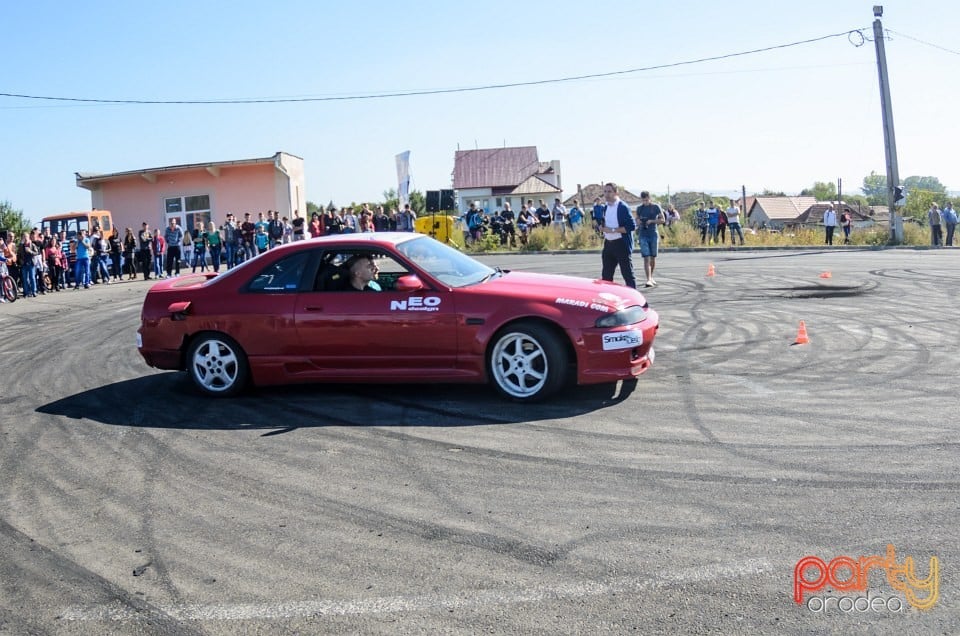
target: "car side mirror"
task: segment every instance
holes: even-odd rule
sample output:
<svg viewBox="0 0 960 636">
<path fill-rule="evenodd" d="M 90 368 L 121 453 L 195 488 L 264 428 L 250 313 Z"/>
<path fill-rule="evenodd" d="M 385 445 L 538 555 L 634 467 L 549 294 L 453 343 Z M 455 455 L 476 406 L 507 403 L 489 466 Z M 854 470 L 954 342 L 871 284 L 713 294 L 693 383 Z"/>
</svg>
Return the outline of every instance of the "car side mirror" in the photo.
<svg viewBox="0 0 960 636">
<path fill-rule="evenodd" d="M 394 287 L 395 291 L 404 292 L 412 292 L 424 289 L 424 285 L 417 275 L 409 274 L 398 277 Z"/>
</svg>

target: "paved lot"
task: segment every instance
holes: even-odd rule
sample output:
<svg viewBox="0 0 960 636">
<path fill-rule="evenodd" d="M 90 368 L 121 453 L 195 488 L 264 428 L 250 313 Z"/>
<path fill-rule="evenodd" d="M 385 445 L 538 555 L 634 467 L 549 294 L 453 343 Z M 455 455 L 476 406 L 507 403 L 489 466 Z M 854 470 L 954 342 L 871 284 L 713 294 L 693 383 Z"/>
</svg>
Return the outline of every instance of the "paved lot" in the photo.
<svg viewBox="0 0 960 636">
<path fill-rule="evenodd" d="M 958 364 L 960 256 L 957 252 L 780 252 L 664 255 L 650 301 L 663 317 L 656 364 L 635 386 L 574 389 L 548 404 L 524 407 L 501 401 L 487 388 L 447 386 L 301 387 L 264 390 L 230 402 L 194 396 L 184 375 L 147 369 L 133 347 L 144 281 L 60 294 L 0 307 L 0 633 L 242 634 L 247 633 L 956 633 L 960 630 Z M 939 600 L 930 611 L 812 611 L 793 602 L 793 567 L 802 556 L 881 555 L 893 543 L 899 563 L 913 555 L 918 576 L 926 577 L 931 555 L 941 560 Z M 487 262 L 517 269 L 596 275 L 597 255 L 489 257 Z M 903 597 L 876 570 L 868 576 L 871 597 Z M 811 344 L 791 347 L 800 319 L 806 322 Z M 712 261 L 718 276 L 703 275 Z"/>
</svg>

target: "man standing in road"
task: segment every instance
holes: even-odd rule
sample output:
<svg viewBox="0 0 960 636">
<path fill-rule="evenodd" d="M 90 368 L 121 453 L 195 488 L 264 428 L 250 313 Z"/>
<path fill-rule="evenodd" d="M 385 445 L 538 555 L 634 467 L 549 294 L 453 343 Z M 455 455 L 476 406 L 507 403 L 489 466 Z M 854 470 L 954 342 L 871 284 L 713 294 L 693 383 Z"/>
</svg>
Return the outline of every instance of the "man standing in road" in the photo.
<svg viewBox="0 0 960 636">
<path fill-rule="evenodd" d="M 221 228 L 225 253 L 227 269 L 233 268 L 237 262 L 237 253 L 239 245 L 240 230 L 236 223 L 232 213 L 227 213 L 225 222 Z"/>
<path fill-rule="evenodd" d="M 700 234 L 701 246 L 707 243 L 707 235 L 709 227 L 709 218 L 703 202 L 698 202 L 698 208 L 695 213 L 695 224 Z"/>
<path fill-rule="evenodd" d="M 402 211 L 399 215 L 398 224 L 398 231 L 407 232 L 416 232 L 416 223 L 417 215 L 413 211 L 409 203 L 405 203 Z"/>
<path fill-rule="evenodd" d="M 708 223 L 711 244 L 716 244 L 718 241 L 718 235 L 720 211 L 719 209 L 712 200 L 710 200 L 706 211 Z"/>
<path fill-rule="evenodd" d="M 931 230 L 931 246 L 937 247 L 943 245 L 942 236 L 942 215 L 938 205 L 936 203 L 932 203 L 929 211 L 928 212 L 928 219 Z"/>
<path fill-rule="evenodd" d="M 560 198 L 556 198 L 551 213 L 552 223 L 553 227 L 558 228 L 565 234 L 567 223 L 568 213 Z"/>
<path fill-rule="evenodd" d="M 652 202 L 648 191 L 643 191 L 640 196 L 641 204 L 636 211 L 637 222 L 639 227 L 637 234 L 640 250 L 644 265 L 644 271 L 646 278 L 645 287 L 653 287 L 657 285 L 653 277 L 658 251 L 658 225 L 664 224 L 665 220 L 662 209 L 658 204 Z"/>
<path fill-rule="evenodd" d="M 284 236 L 284 232 L 285 228 L 280 216 L 279 212 L 270 211 L 268 211 L 267 232 L 269 239 L 269 249 L 272 249 L 281 244 Z"/>
<path fill-rule="evenodd" d="M 142 228 L 138 234 L 138 254 L 141 265 L 141 270 L 144 276 L 144 280 L 150 280 L 150 273 L 152 269 L 152 260 L 153 236 L 149 230 L 149 224 L 143 221 Z"/>
<path fill-rule="evenodd" d="M 540 206 L 534 211 L 541 228 L 546 228 L 550 226 L 552 221 L 552 214 L 543 200 L 540 200 Z"/>
<path fill-rule="evenodd" d="M 180 272 L 181 250 L 183 242 L 183 231 L 177 224 L 176 218 L 171 217 L 169 220 L 169 225 L 164 234 L 166 245 L 166 252 L 165 269 L 167 278 L 173 275 L 179 276 Z"/>
<path fill-rule="evenodd" d="M 294 217 L 291 223 L 293 229 L 292 234 L 294 242 L 304 240 L 305 236 L 305 220 L 299 214 L 299 209 L 294 209 Z"/>
<path fill-rule="evenodd" d="M 824 212 L 823 221 L 825 228 L 825 244 L 833 246 L 833 236 L 837 223 L 837 215 L 833 203 L 829 203 L 827 208 Z"/>
<path fill-rule="evenodd" d="M 578 230 L 583 223 L 583 212 L 579 209 L 579 200 L 574 200 L 573 206 L 568 213 L 568 219 L 570 226 L 574 231 Z"/>
<path fill-rule="evenodd" d="M 958 220 L 958 216 L 956 212 L 952 207 L 952 203 L 948 201 L 943 208 L 941 216 L 946 228 L 946 233 L 945 246 L 953 246 L 953 238 Z"/>
<path fill-rule="evenodd" d="M 242 246 L 244 253 L 244 260 L 250 259 L 258 254 L 255 244 L 255 234 L 257 230 L 256 224 L 251 221 L 251 215 L 249 212 L 244 214 L 244 220 L 240 227 Z"/>
<path fill-rule="evenodd" d="M 613 281 L 614 273 L 618 265 L 625 284 L 629 287 L 636 288 L 632 259 L 633 241 L 633 233 L 636 228 L 636 224 L 628 206 L 619 199 L 617 185 L 611 182 L 604 185 L 604 196 L 606 203 L 602 230 L 604 238 L 604 243 L 602 253 L 602 280 Z"/>
<path fill-rule="evenodd" d="M 595 197 L 592 212 L 592 217 L 594 228 L 598 234 L 602 233 L 601 231 L 604 224 L 605 206 L 601 204 L 601 197 Z"/>
<path fill-rule="evenodd" d="M 743 246 L 744 242 L 744 237 L 740 223 L 740 209 L 736 204 L 735 200 L 731 199 L 730 204 L 726 211 L 726 215 L 728 220 L 728 225 L 730 233 L 731 245 L 736 245 L 736 234 L 738 234 L 740 239 L 740 245 Z"/>
</svg>

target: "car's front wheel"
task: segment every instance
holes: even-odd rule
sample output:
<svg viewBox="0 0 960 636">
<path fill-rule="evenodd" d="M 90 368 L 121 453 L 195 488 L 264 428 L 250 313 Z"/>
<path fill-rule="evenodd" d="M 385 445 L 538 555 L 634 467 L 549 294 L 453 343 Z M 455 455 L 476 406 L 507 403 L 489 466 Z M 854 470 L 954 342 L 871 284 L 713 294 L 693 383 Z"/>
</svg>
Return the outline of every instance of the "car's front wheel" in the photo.
<svg viewBox="0 0 960 636">
<path fill-rule="evenodd" d="M 520 323 L 506 327 L 499 333 L 490 349 L 488 361 L 491 379 L 495 387 L 501 394 L 519 401 L 536 401 L 558 391 L 565 383 L 568 360 L 567 350 L 557 335 L 550 328 L 534 323 Z"/>
<path fill-rule="evenodd" d="M 247 383 L 249 375 L 246 356 L 241 347 L 231 338 L 223 334 L 211 333 L 198 336 L 190 346 L 187 356 L 187 371 L 196 386 L 204 393 L 211 396 L 231 396 L 241 391 Z"/>
</svg>

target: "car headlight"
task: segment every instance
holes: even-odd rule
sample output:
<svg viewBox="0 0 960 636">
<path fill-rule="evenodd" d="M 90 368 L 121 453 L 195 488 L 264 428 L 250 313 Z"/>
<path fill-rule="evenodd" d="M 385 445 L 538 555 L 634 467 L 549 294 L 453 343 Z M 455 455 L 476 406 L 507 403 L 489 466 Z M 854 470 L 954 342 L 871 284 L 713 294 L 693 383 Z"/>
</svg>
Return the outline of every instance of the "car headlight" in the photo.
<svg viewBox="0 0 960 636">
<path fill-rule="evenodd" d="M 646 317 L 645 307 L 633 306 L 613 313 L 605 315 L 596 320 L 595 326 L 599 328 L 607 328 L 634 324 L 643 321 Z"/>
</svg>

